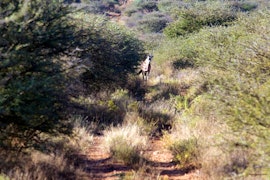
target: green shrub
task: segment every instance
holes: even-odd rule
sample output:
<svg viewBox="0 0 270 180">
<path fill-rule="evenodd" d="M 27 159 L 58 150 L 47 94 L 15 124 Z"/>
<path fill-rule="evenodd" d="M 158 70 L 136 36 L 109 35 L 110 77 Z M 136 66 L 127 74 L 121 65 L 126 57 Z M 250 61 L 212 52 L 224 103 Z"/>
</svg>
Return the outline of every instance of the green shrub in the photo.
<svg viewBox="0 0 270 180">
<path fill-rule="evenodd" d="M 81 45 L 84 50 L 77 55 L 83 60 L 82 65 L 84 65 L 80 72 L 80 77 L 79 77 L 86 87 L 90 92 L 108 89 L 112 90 L 113 88 L 125 86 L 129 75 L 137 70 L 136 68 L 141 60 L 144 56 L 144 47 L 142 42 L 136 38 L 134 33 L 123 27 L 109 21 L 99 16 L 90 16 L 84 13 L 78 13 L 75 19 L 82 23 L 84 29 L 80 30 L 88 35 L 86 36 L 78 36 L 76 40 L 85 42 Z M 84 19 L 83 23 L 81 19 Z"/>
<path fill-rule="evenodd" d="M 176 13 L 176 15 L 178 19 L 172 23 L 164 30 L 164 34 L 168 37 L 172 38 L 180 36 L 183 36 L 193 32 L 199 31 L 202 27 L 207 26 L 214 26 L 225 25 L 235 20 L 236 18 L 236 14 L 226 3 L 222 3 L 217 1 L 215 2 L 206 2 L 196 3 L 191 6 L 186 7 L 188 8 L 183 8 Z"/>
<path fill-rule="evenodd" d="M 257 2 L 247 1 L 248 2 L 242 1 L 236 1 L 238 2 L 234 2 L 232 5 L 232 7 L 236 9 L 237 10 L 243 11 L 245 12 L 254 10 L 258 7 L 258 3 Z"/>
<path fill-rule="evenodd" d="M 68 100 L 65 95 L 64 85 L 67 79 L 65 75 L 62 58 L 64 52 L 70 52 L 73 46 L 73 39 L 75 35 L 74 27 L 70 22 L 69 14 L 73 11 L 68 7 L 59 2 L 49 3 L 39 0 L 33 1 L 13 1 L 7 4 L 1 2 L 0 17 L 0 31 L 1 35 L 0 48 L 0 126 L 0 144 L 1 148 L 9 148 L 13 150 L 19 150 L 30 146 L 36 141 L 31 141 L 41 132 L 51 133 L 60 132 L 70 132 L 65 123 L 62 119 L 65 114 L 63 109 Z"/>
<path fill-rule="evenodd" d="M 209 66 L 216 71 L 208 72 L 206 70 L 204 74 L 208 74 L 205 79 L 208 79 L 208 94 L 212 96 L 212 100 L 218 106 L 223 108 L 215 110 L 215 114 L 221 119 L 226 122 L 230 129 L 230 134 L 236 139 L 227 140 L 231 143 L 242 144 L 248 148 L 249 153 L 249 161 L 244 168 L 245 174 L 255 173 L 258 169 L 251 168 L 259 165 L 262 171 L 269 169 L 269 163 L 270 157 L 268 156 L 270 149 L 270 145 L 266 138 L 269 134 L 269 117 L 270 119 L 269 98 L 270 87 L 268 78 L 270 77 L 269 70 L 270 70 L 269 61 L 270 54 L 269 47 L 269 33 L 269 10 L 264 12 L 254 13 L 249 16 L 242 17 L 235 25 L 229 28 L 224 28 L 222 32 L 217 33 L 209 39 L 213 39 L 215 43 L 219 42 L 220 46 L 215 50 L 213 45 L 211 49 L 212 53 L 206 56 L 212 61 L 200 61 L 205 65 Z M 206 49 L 199 54 L 206 53 Z M 227 139 L 226 135 L 224 138 Z"/>
<path fill-rule="evenodd" d="M 165 27 L 164 33 L 167 37 L 174 38 L 179 36 L 183 36 L 198 30 L 202 28 L 203 25 L 196 19 L 192 17 L 185 17 L 183 18 L 178 20 L 172 23 L 166 28 Z"/>
<path fill-rule="evenodd" d="M 137 7 L 133 5 L 129 5 L 131 6 L 127 6 L 129 7 L 125 9 L 124 14 L 129 17 L 136 13 L 137 11 L 138 13 L 138 7 Z"/>
<path fill-rule="evenodd" d="M 181 167 L 196 166 L 198 165 L 199 149 L 197 142 L 197 141 L 194 137 L 193 139 L 189 139 L 177 141 L 176 141 L 168 148 L 172 151 L 174 158 L 174 159 Z"/>
<path fill-rule="evenodd" d="M 175 112 L 179 112 L 183 110 L 188 109 L 188 101 L 186 96 L 182 96 L 179 95 L 175 96 L 171 96 L 171 98 L 170 98 L 175 109 Z"/>
<path fill-rule="evenodd" d="M 167 17 L 163 14 L 156 12 L 152 12 L 154 13 L 150 13 L 143 16 L 141 20 L 138 21 L 138 25 L 137 25 L 139 30 L 143 32 L 161 32 L 162 29 L 164 29 L 169 21 L 169 18 Z"/>
<path fill-rule="evenodd" d="M 82 5 L 86 11 L 95 14 L 103 14 L 108 11 L 118 12 L 120 11 L 117 5 L 121 5 L 119 4 L 123 3 L 117 0 L 98 0 L 100 1 L 92 0 L 81 0 L 84 2 L 80 5 Z M 79 6 L 79 4 L 76 5 Z"/>
<path fill-rule="evenodd" d="M 206 122 L 214 122 L 222 123 L 228 133 L 221 134 L 221 138 L 224 145 L 235 144 L 225 155 L 230 156 L 240 145 L 245 147 L 249 157 L 244 156 L 238 160 L 234 157 L 230 158 L 229 170 L 244 176 L 256 173 L 263 173 L 269 171 L 269 153 L 270 147 L 266 137 L 269 136 L 269 86 L 269 45 L 269 9 L 264 11 L 252 12 L 245 14 L 238 14 L 238 19 L 233 23 L 228 26 L 208 26 L 201 29 L 197 32 L 184 37 L 179 37 L 163 41 L 159 47 L 155 52 L 155 62 L 160 63 L 162 67 L 170 61 L 175 62 L 180 61 L 180 68 L 175 70 L 175 74 L 182 72 L 183 63 L 181 61 L 185 59 L 190 60 L 200 72 L 201 80 L 201 87 L 195 92 L 188 92 L 188 96 L 192 95 L 192 100 L 190 110 L 185 113 L 188 114 L 197 115 L 204 118 Z M 197 93 L 202 94 L 196 98 Z M 176 103 L 181 107 L 181 103 Z"/>
<path fill-rule="evenodd" d="M 140 12 L 135 12 L 137 13 L 131 14 L 133 15 L 129 17 L 126 23 L 126 25 L 130 28 L 136 29 L 137 25 L 138 27 L 138 22 L 143 19 L 144 14 Z"/>
<path fill-rule="evenodd" d="M 137 3 L 141 10 L 145 12 L 150 12 L 158 10 L 157 6 L 157 2 L 155 1 L 151 1 L 145 0 L 147 1 L 143 0 L 138 0 Z"/>
<path fill-rule="evenodd" d="M 162 0 L 158 1 L 158 10 L 162 12 L 170 13 L 175 9 L 180 8 L 185 5 L 185 3 L 181 1 L 177 1 L 165 0 Z"/>
<path fill-rule="evenodd" d="M 155 62 L 160 65 L 164 65 L 166 62 L 166 66 L 170 65 L 172 70 L 178 70 L 190 67 L 196 67 L 197 61 L 199 55 L 198 51 L 201 46 L 202 46 L 204 42 L 200 42 L 199 37 L 195 36 L 194 37 L 186 38 L 167 39 L 162 42 L 161 40 L 160 44 L 155 52 Z M 165 68 L 161 69 L 165 71 Z"/>
<path fill-rule="evenodd" d="M 138 11 L 139 10 L 143 12 L 151 12 L 155 10 L 157 10 L 157 2 L 155 1 L 149 0 L 151 1 L 145 0 L 136 0 L 132 3 L 138 7 Z"/>
<path fill-rule="evenodd" d="M 136 0 L 134 1 L 133 1 L 131 5 L 130 5 L 125 9 L 124 14 L 125 14 L 128 16 L 134 15 L 133 14 L 138 12 L 147 13 L 151 12 L 156 11 L 158 10 L 157 3 L 156 1 L 140 0 Z"/>
</svg>

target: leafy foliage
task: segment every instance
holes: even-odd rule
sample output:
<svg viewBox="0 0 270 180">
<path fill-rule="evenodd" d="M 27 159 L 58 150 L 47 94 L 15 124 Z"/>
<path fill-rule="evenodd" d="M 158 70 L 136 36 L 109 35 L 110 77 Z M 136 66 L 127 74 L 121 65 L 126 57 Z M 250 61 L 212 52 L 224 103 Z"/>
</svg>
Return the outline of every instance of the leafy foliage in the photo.
<svg viewBox="0 0 270 180">
<path fill-rule="evenodd" d="M 242 1 L 237 1 L 232 4 L 233 8 L 237 9 L 238 10 L 246 12 L 248 11 L 255 10 L 258 6 L 257 2 L 248 1 L 244 2 L 246 1 L 240 2 Z"/>
<path fill-rule="evenodd" d="M 227 7 L 225 3 L 223 3 L 216 1 L 218 2 L 203 2 L 192 4 L 192 5 L 177 11 L 176 18 L 177 16 L 177 20 L 175 21 L 166 28 L 164 32 L 166 36 L 173 38 L 172 37 L 182 36 L 199 30 L 203 27 L 206 26 L 215 26 L 224 25 L 236 19 L 236 13 L 231 9 Z"/>
<path fill-rule="evenodd" d="M 269 98 L 267 98 L 269 95 L 269 47 L 269 29 L 267 24 L 269 23 L 269 12 L 256 13 L 239 20 L 237 24 L 230 28 L 226 28 L 218 34 L 211 36 L 216 38 L 207 38 L 213 40 L 212 43 L 215 42 L 211 48 L 211 54 L 205 49 L 199 53 L 201 57 L 197 58 L 202 65 L 209 66 L 217 71 L 206 72 L 209 83 L 209 93 L 213 98 L 213 102 L 217 105 L 223 107 L 222 110 L 215 110 L 219 113 L 219 118 L 226 120 L 231 129 L 231 133 L 235 135 L 235 139 L 230 141 L 231 143 L 242 144 L 252 150 L 252 155 L 250 155 L 250 161 L 246 171 L 250 172 L 255 171 L 250 166 L 259 164 L 263 169 L 268 167 L 269 158 L 268 154 L 270 147 L 266 139 L 269 134 Z M 221 46 L 213 46 L 218 43 Z"/>
<path fill-rule="evenodd" d="M 0 30 L 1 34 L 0 45 L 0 75 L 1 79 L 0 92 L 0 109 L 1 131 L 5 131 L 6 135 L 1 134 L 1 146 L 8 145 L 3 140 L 12 134 L 24 139 L 22 147 L 28 147 L 27 143 L 37 132 L 48 132 L 63 131 L 60 127 L 61 123 L 61 109 L 65 100 L 65 96 L 60 94 L 63 88 L 65 77 L 62 73 L 61 63 L 60 58 L 61 54 L 69 48 L 72 37 L 72 27 L 68 22 L 68 14 L 72 11 L 67 7 L 53 1 L 49 3 L 37 0 L 30 3 L 29 1 L 13 1 L 9 3 L 2 2 L 1 9 L 1 17 Z"/>
<path fill-rule="evenodd" d="M 127 81 L 128 75 L 133 72 L 135 72 L 137 66 L 139 62 L 144 56 L 144 48 L 142 42 L 135 38 L 134 34 L 125 30 L 124 28 L 120 27 L 115 24 L 111 23 L 104 19 L 99 17 L 89 17 L 85 14 L 79 14 L 80 18 L 84 17 L 86 20 L 82 26 L 86 26 L 81 30 L 87 35 L 79 37 L 78 38 L 79 41 L 83 42 L 80 47 L 83 49 L 83 53 L 81 53 L 81 57 L 84 61 L 86 69 L 84 73 L 81 75 L 81 79 L 90 90 L 111 89 L 115 87 L 124 87 Z"/>
<path fill-rule="evenodd" d="M 192 164 L 196 166 L 197 164 L 197 159 L 199 155 L 199 151 L 196 139 L 186 139 L 188 140 L 184 140 L 176 142 L 170 146 L 170 150 L 171 150 L 174 156 L 176 162 L 177 161 L 182 167 L 186 167 L 191 165 Z"/>
<path fill-rule="evenodd" d="M 90 13 L 99 14 L 103 14 L 106 12 L 120 12 L 119 7 L 121 5 L 127 2 L 125 1 L 127 0 L 65 0 L 65 3 L 71 4 L 76 7 L 83 8 L 86 12 Z"/>
<path fill-rule="evenodd" d="M 140 165 L 141 155 L 147 143 L 144 134 L 157 136 L 166 135 L 166 130 L 170 136 L 170 149 L 174 155 L 174 159 L 185 169 L 203 166 L 199 172 L 213 174 L 222 171 L 227 175 L 244 178 L 251 174 L 269 174 L 270 146 L 268 141 L 270 113 L 269 48 L 269 10 L 254 11 L 270 2 L 264 0 L 259 2 L 247 0 L 239 1 L 200 1 L 196 0 L 174 1 L 163 0 L 159 1 L 133 1 L 126 12 L 129 16 L 127 24 L 137 30 L 145 30 L 140 36 L 145 42 L 149 39 L 149 47 L 155 47 L 155 71 L 156 79 L 150 82 L 150 86 L 142 85 L 139 79 L 133 79 L 129 75 L 134 72 L 137 65 L 144 55 L 144 44 L 137 39 L 135 34 L 124 28 L 110 22 L 102 17 L 87 13 L 92 12 L 102 14 L 106 11 L 119 11 L 118 7 L 126 1 L 88 1 L 72 0 L 64 1 L 78 7 L 85 7 L 86 13 L 68 15 L 71 11 L 67 6 L 53 0 L 44 2 L 39 0 L 32 1 L 2 0 L 0 10 L 0 116 L 1 174 L 18 173 L 23 177 L 27 177 L 28 170 L 49 167 L 46 171 L 31 171 L 30 175 L 34 177 L 43 172 L 42 176 L 65 178 L 66 174 L 75 176 L 77 163 L 65 158 L 74 156 L 63 152 L 75 152 L 80 148 L 68 149 L 69 143 L 75 146 L 79 144 L 84 147 L 91 142 L 92 138 L 88 133 L 106 129 L 108 125 L 123 124 L 127 121 L 132 123 L 105 131 L 107 147 L 114 157 L 132 165 Z M 68 91 L 68 95 L 82 98 L 73 101 L 79 108 L 78 112 L 89 118 L 82 119 L 73 128 L 74 142 L 67 141 L 68 137 L 63 141 L 45 145 L 39 141 L 39 134 L 61 132 L 69 130 L 62 118 L 66 109 L 64 104 L 68 104 L 66 86 L 75 86 L 72 92 Z M 40 144 L 36 148 L 56 153 L 45 161 L 38 156 L 40 166 L 35 166 L 9 170 L 16 165 L 9 163 L 1 148 L 21 149 L 33 145 L 34 141 Z M 163 38 L 159 33 L 171 19 L 176 20 L 166 28 L 165 33 L 169 38 Z M 79 93 L 83 88 L 80 83 L 81 79 L 91 96 Z M 109 94 L 107 90 L 116 89 L 120 87 L 129 89 Z M 59 169 L 55 168 L 55 160 L 65 165 Z M 91 131 L 90 123 L 100 123 L 97 128 Z M 221 177 L 212 179 L 223 179 L 224 173 Z M 108 96 L 102 94 L 104 89 Z M 77 112 L 73 106 L 72 113 Z M 131 93 L 136 100 L 131 98 Z M 57 153 L 62 155 L 57 158 Z"/>
<path fill-rule="evenodd" d="M 132 3 L 127 9 L 126 8 L 124 13 L 128 16 L 130 16 L 134 13 L 140 12 L 144 13 L 148 13 L 151 12 L 156 11 L 158 10 L 157 3 L 156 1 L 141 0 L 137 0 L 133 2 Z"/>
<path fill-rule="evenodd" d="M 157 33 L 162 31 L 167 25 L 168 22 L 169 24 L 170 19 L 163 14 L 156 12 L 152 12 L 154 13 L 145 14 L 147 15 L 142 16 L 142 19 L 138 21 L 137 29 L 141 30 L 143 32 L 152 32 Z"/>
<path fill-rule="evenodd" d="M 269 144 L 266 137 L 269 135 L 269 86 L 269 47 L 269 11 L 265 10 L 260 12 L 250 12 L 250 14 L 238 14 L 238 18 L 228 26 L 208 26 L 203 28 L 198 31 L 183 37 L 168 39 L 161 44 L 155 55 L 156 59 L 160 63 L 168 63 L 167 60 L 170 59 L 173 65 L 179 65 L 174 73 L 179 74 L 186 68 L 185 63 L 192 64 L 191 68 L 199 68 L 203 79 L 199 83 L 201 87 L 192 99 L 190 111 L 185 113 L 191 114 L 198 113 L 198 116 L 216 120 L 226 124 L 230 129 L 230 133 L 221 135 L 226 145 L 231 144 L 231 146 L 226 150 L 233 151 L 240 146 L 245 148 L 248 153 L 248 158 L 244 158 L 243 164 L 239 164 L 240 170 L 235 173 L 249 174 L 260 171 L 257 167 L 261 168 L 262 172 L 269 171 Z M 226 168 L 233 169 L 238 167 L 230 167 L 229 168 L 227 163 Z M 233 162 L 229 165 L 233 166 L 238 162 Z M 192 110 L 199 109 L 199 113 Z"/>
<path fill-rule="evenodd" d="M 178 1 L 162 0 L 160 0 L 158 4 L 158 7 L 159 11 L 164 12 L 170 12 L 175 8 L 180 8 L 182 3 L 183 2 Z"/>
</svg>

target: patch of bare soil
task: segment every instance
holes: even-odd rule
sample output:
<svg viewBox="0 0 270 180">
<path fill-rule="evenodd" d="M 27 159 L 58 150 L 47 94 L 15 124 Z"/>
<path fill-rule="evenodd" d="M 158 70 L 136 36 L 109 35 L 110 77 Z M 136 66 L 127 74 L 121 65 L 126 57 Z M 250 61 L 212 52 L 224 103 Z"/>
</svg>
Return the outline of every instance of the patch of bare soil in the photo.
<svg viewBox="0 0 270 180">
<path fill-rule="evenodd" d="M 121 162 L 113 160 L 107 152 L 106 153 L 102 146 L 103 136 L 95 136 L 93 145 L 89 150 L 86 157 L 87 159 L 85 163 L 86 167 L 85 170 L 88 175 L 82 179 L 101 180 L 115 180 L 122 179 L 126 176 L 131 177 L 127 179 L 146 180 L 158 179 L 171 180 L 185 180 L 202 179 L 199 175 L 199 171 L 192 168 L 182 169 L 184 168 L 178 168 L 176 164 L 172 160 L 173 156 L 172 156 L 171 152 L 166 149 L 164 144 L 161 140 L 157 139 L 152 139 L 149 143 L 148 149 L 143 152 L 143 156 L 145 157 L 145 161 L 137 171 L 132 169 L 132 167 L 126 165 Z"/>
</svg>

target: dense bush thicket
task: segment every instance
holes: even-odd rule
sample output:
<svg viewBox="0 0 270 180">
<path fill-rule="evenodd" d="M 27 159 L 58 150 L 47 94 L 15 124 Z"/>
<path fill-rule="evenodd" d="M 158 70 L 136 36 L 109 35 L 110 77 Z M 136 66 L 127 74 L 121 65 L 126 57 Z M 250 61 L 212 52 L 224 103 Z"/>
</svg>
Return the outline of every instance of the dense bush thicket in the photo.
<svg viewBox="0 0 270 180">
<path fill-rule="evenodd" d="M 226 122 L 231 129 L 230 135 L 223 134 L 223 137 L 226 141 L 227 145 L 231 145 L 229 149 L 233 151 L 237 148 L 241 147 L 244 151 L 249 153 L 244 165 L 240 163 L 236 164 L 232 163 L 233 168 L 230 169 L 230 173 L 252 173 L 257 171 L 261 168 L 265 172 L 269 167 L 269 143 L 266 138 L 269 134 L 269 94 L 270 90 L 269 81 L 269 63 L 270 59 L 269 52 L 269 10 L 262 10 L 262 11 L 238 16 L 237 20 L 229 26 L 208 27 L 202 29 L 197 33 L 188 36 L 175 38 L 164 41 L 155 55 L 161 63 L 168 59 L 170 59 L 174 65 L 181 69 L 185 68 L 187 63 L 198 69 L 202 72 L 204 79 L 201 83 L 202 88 L 193 101 L 192 105 L 194 109 L 200 107 L 205 110 L 200 112 L 201 117 L 205 116 L 209 117 L 214 115 L 216 119 Z M 214 107 L 219 107 L 209 112 L 208 108 Z M 205 97 L 207 102 L 205 105 Z"/>
<path fill-rule="evenodd" d="M 180 1 L 176 1 L 164 0 L 160 0 L 157 6 L 158 6 L 159 11 L 164 12 L 171 12 L 173 9 L 180 8 L 184 5 L 184 2 Z"/>
<path fill-rule="evenodd" d="M 72 84 L 72 79 L 78 81 L 79 77 L 91 88 L 87 89 L 92 92 L 103 87 L 103 90 L 126 85 L 125 82 L 129 73 L 134 72 L 137 65 L 143 54 L 143 45 L 133 35 L 122 28 L 108 22 L 102 18 L 90 15 L 86 15 L 79 17 L 67 6 L 61 3 L 52 1 L 49 3 L 37 0 L 32 2 L 26 1 L 25 2 L 15 1 L 11 3 L 5 1 L 1 2 L 1 9 L 0 30 L 1 34 L 0 45 L 0 101 L 1 147 L 14 147 L 14 149 L 28 147 L 37 134 L 44 132 L 48 133 L 67 132 L 72 129 L 67 128 L 66 124 L 63 120 L 67 114 L 64 110 L 69 101 L 67 97 L 67 90 L 66 86 Z"/>
<path fill-rule="evenodd" d="M 144 58 L 144 48 L 143 43 L 136 39 L 133 33 L 129 31 L 122 27 L 112 23 L 100 17 L 94 15 L 90 16 L 86 14 L 78 14 L 78 19 L 84 19 L 84 22 L 81 22 L 82 30 L 84 35 L 76 38 L 81 43 L 79 47 L 83 49 L 79 56 L 83 59 L 83 63 L 86 68 L 81 75 L 81 79 L 90 90 L 90 91 L 102 89 L 111 89 L 115 87 L 125 87 L 129 73 L 135 72 L 140 60 Z"/>
<path fill-rule="evenodd" d="M 253 10 L 255 10 L 258 6 L 258 2 L 254 1 L 236 1 L 232 3 L 232 6 L 234 9 L 246 12 Z"/>
<path fill-rule="evenodd" d="M 158 10 L 157 3 L 156 1 L 139 0 L 134 0 L 136 1 L 133 1 L 131 5 L 127 7 L 124 11 L 124 15 L 125 14 L 128 16 L 132 16 L 134 12 L 135 13 L 141 12 L 143 13 L 147 13 L 151 12 L 156 11 Z"/>
<path fill-rule="evenodd" d="M 23 2 L 19 1 L 12 1 L 11 3 L 6 1 L 1 2 L 0 38 L 0 83 L 0 116 L 1 132 L 0 136 L 1 142 L 1 147 L 12 147 L 17 148 L 28 147 L 30 140 L 34 138 L 37 132 L 57 132 L 68 129 L 61 129 L 62 124 L 61 120 L 63 104 L 66 100 L 63 91 L 63 87 L 65 80 L 65 76 L 62 72 L 60 57 L 62 53 L 69 50 L 72 45 L 73 31 L 73 26 L 68 21 L 68 14 L 72 11 L 68 8 L 58 3 L 46 3 L 38 0 L 31 2 L 27 1 Z"/>
<path fill-rule="evenodd" d="M 110 11 L 119 12 L 119 9 L 115 7 L 118 5 L 118 6 L 123 2 L 121 2 L 117 0 L 103 0 L 99 1 L 93 0 L 85 0 L 83 1 L 85 4 L 89 4 L 88 10 L 92 13 L 98 13 L 102 14 L 107 11 Z"/>
<path fill-rule="evenodd" d="M 242 12 L 250 12 L 255 9 L 258 8 L 258 4 L 256 2 L 246 1 L 200 1 L 169 1 L 165 0 L 159 1 L 145 1 L 141 0 L 139 1 L 132 1 L 129 6 L 125 9 L 123 11 L 127 18 L 126 24 L 131 28 L 143 33 L 150 33 L 163 32 L 168 37 L 173 38 L 187 35 L 191 33 L 196 32 L 205 27 L 222 26 L 228 26 L 236 19 L 238 14 Z"/>
<path fill-rule="evenodd" d="M 208 168 L 209 176 L 220 173 L 217 179 L 228 175 L 234 178 L 247 176 L 252 174 L 269 176 L 270 148 L 269 137 L 270 103 L 270 83 L 269 79 L 270 43 L 270 14 L 268 1 L 200 1 L 196 0 L 176 1 L 163 0 L 159 1 L 133 1 L 126 10 L 128 25 L 142 32 L 139 36 L 146 41 L 150 39 L 149 47 L 155 47 L 154 56 L 155 69 L 149 86 L 142 85 L 138 79 L 130 78 L 129 74 L 134 72 L 139 61 L 143 59 L 145 45 L 130 31 L 99 16 L 87 13 L 91 12 L 118 11 L 117 7 L 127 1 L 91 1 L 69 0 L 64 5 L 53 0 L 44 2 L 39 0 L 31 1 L 5 0 L 0 2 L 0 144 L 0 166 L 6 166 L 0 172 L 5 174 L 23 172 L 19 177 L 27 177 L 28 170 L 21 168 L 18 172 L 4 155 L 2 148 L 17 150 L 39 143 L 39 148 L 53 154 L 49 160 L 34 160 L 44 166 L 49 164 L 49 170 L 56 173 L 55 177 L 64 177 L 78 167 L 77 163 L 66 159 L 73 152 L 78 152 L 67 146 L 83 146 L 90 143 L 92 138 L 89 134 L 93 131 L 104 129 L 110 124 L 117 125 L 132 121 L 134 132 L 128 127 L 111 128 L 107 135 L 108 140 L 107 144 L 114 156 L 132 165 L 140 162 L 145 145 L 141 131 L 150 136 L 163 136 L 174 156 L 174 160 L 184 168 L 202 168 L 202 174 Z M 65 121 L 65 107 L 72 103 L 78 110 L 73 107 L 72 111 L 88 117 L 81 116 L 80 125 L 74 125 L 73 134 L 76 140 L 72 142 L 70 137 L 65 136 L 64 140 L 57 136 L 54 141 L 42 144 L 37 137 L 41 134 L 45 139 L 49 133 L 70 132 Z M 68 3 L 74 3 L 85 6 L 86 12 L 75 12 L 69 8 Z M 66 166 L 56 169 L 54 163 L 60 157 Z M 103 125 L 101 129 L 90 127 L 95 120 Z M 79 93 L 85 86 L 92 95 Z M 124 138 L 129 132 L 133 132 L 130 142 Z M 98 91 L 105 91 L 104 96 L 95 96 Z M 112 89 L 118 89 L 115 93 L 107 93 Z M 30 175 L 40 174 L 38 169 Z M 120 146 L 114 142 L 121 140 Z M 117 138 L 109 140 L 115 134 Z M 85 122 L 86 126 L 80 127 Z M 41 175 L 46 177 L 47 173 Z M 265 10 L 261 4 L 265 5 Z"/>
<path fill-rule="evenodd" d="M 140 1 L 135 1 L 131 2 L 131 5 L 127 7 L 124 11 L 124 14 L 128 17 L 126 22 L 127 26 L 145 34 L 158 33 L 162 32 L 163 30 L 171 20 L 170 16 L 165 12 L 160 11 L 158 7 L 159 2 L 157 1 L 152 1 L 138 0 Z"/>
<path fill-rule="evenodd" d="M 203 2 L 192 4 L 188 6 L 175 11 L 173 16 L 177 19 L 164 30 L 165 36 L 172 37 L 182 36 L 199 30 L 203 27 L 208 26 L 216 26 L 225 25 L 232 21 L 236 18 L 236 11 L 229 7 L 229 5 L 231 4 L 222 2 L 216 1 L 212 1 L 214 2 Z"/>
<path fill-rule="evenodd" d="M 143 15 L 141 14 L 140 18 L 133 18 L 135 21 L 132 22 L 133 24 L 132 26 L 136 26 L 136 29 L 140 31 L 140 32 L 147 33 L 158 33 L 162 32 L 162 31 L 167 25 L 170 21 L 170 17 L 163 14 L 156 11 L 156 12 L 149 13 L 145 15 Z M 135 24 L 133 23 L 137 23 Z"/>
<path fill-rule="evenodd" d="M 211 84 L 211 94 L 221 105 L 225 107 L 222 112 L 227 123 L 232 128 L 232 132 L 236 137 L 233 143 L 253 150 L 249 158 L 250 162 L 249 171 L 258 171 L 250 166 L 256 167 L 260 166 L 263 170 L 269 169 L 269 155 L 270 145 L 266 137 L 270 134 L 269 127 L 269 94 L 270 90 L 269 81 L 269 63 L 270 59 L 269 42 L 269 11 L 252 14 L 246 18 L 241 19 L 237 24 L 229 30 L 234 36 L 233 40 L 228 35 L 227 43 L 223 45 L 224 51 L 226 48 L 226 53 L 220 53 L 216 57 L 218 58 L 209 64 L 220 72 L 220 74 L 226 74 L 222 77 L 219 75 L 215 76 L 215 80 Z M 240 32 L 235 33 L 236 29 L 238 30 L 242 28 Z M 208 77 L 212 76 L 208 72 Z"/>
<path fill-rule="evenodd" d="M 126 0 L 65 0 L 64 2 L 68 4 L 71 4 L 76 7 L 82 8 L 89 13 L 99 14 L 103 14 L 109 11 L 119 13 L 120 11 L 119 6 L 126 3 Z"/>
</svg>

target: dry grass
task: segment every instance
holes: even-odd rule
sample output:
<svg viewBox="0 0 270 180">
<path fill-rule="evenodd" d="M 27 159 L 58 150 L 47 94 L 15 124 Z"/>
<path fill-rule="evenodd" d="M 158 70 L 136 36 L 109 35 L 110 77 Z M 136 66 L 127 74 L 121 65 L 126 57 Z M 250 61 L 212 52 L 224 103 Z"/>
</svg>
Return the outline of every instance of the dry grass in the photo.
<svg viewBox="0 0 270 180">
<path fill-rule="evenodd" d="M 124 120 L 124 124 L 135 124 L 140 128 L 140 132 L 144 135 L 150 135 L 154 130 L 155 132 L 156 127 L 156 123 L 155 122 L 151 122 L 147 121 L 141 117 L 139 113 L 137 112 L 128 112 L 126 115 Z"/>
<path fill-rule="evenodd" d="M 140 162 L 141 158 L 141 152 L 146 148 L 148 140 L 148 138 L 145 134 L 144 136 L 142 130 L 137 124 L 133 124 L 129 123 L 121 126 L 116 127 L 112 127 L 104 132 L 105 139 L 104 143 L 104 147 L 106 148 L 108 152 L 110 152 L 115 159 L 120 160 L 129 165 L 136 165 Z"/>
<path fill-rule="evenodd" d="M 26 154 L 19 154 L 9 153 L 8 157 L 2 154 L 0 158 L 5 160 L 0 165 L 1 173 L 3 173 L 0 178 L 7 176 L 11 179 L 34 179 L 38 180 L 57 179 L 77 179 L 84 175 L 85 173 L 83 169 L 84 163 L 81 154 L 83 154 L 87 148 L 89 148 L 92 144 L 93 136 L 91 132 L 92 126 L 91 124 L 87 122 L 87 119 L 81 116 L 77 116 L 70 119 L 73 123 L 73 136 L 63 136 L 65 135 L 55 137 L 43 134 L 40 139 L 43 139 L 43 143 L 40 144 L 37 150 L 33 148 L 28 150 Z"/>
<path fill-rule="evenodd" d="M 224 136 L 229 136 L 227 133 L 228 128 L 226 124 L 221 121 L 221 119 L 217 119 L 218 115 L 212 110 L 217 108 L 215 104 L 210 102 L 208 97 L 203 93 L 205 90 L 204 84 L 206 80 L 203 77 L 201 73 L 205 69 L 190 69 L 188 68 L 169 73 L 169 76 L 159 75 L 162 70 L 157 70 L 160 72 L 153 73 L 157 76 L 150 78 L 148 85 L 148 91 L 145 96 L 149 103 L 146 105 L 140 105 L 139 108 L 143 109 L 140 114 L 144 121 L 151 122 L 155 122 L 157 119 L 164 124 L 164 120 L 159 119 L 164 115 L 169 118 L 169 123 L 173 126 L 170 130 L 164 133 L 163 140 L 166 144 L 168 148 L 175 152 L 175 160 L 184 161 L 184 154 L 179 154 L 177 149 L 186 146 L 191 148 L 186 150 L 187 156 L 197 156 L 183 164 L 187 166 L 191 164 L 200 167 L 200 171 L 203 177 L 207 179 L 221 179 L 227 176 L 224 167 L 233 164 L 233 155 L 225 151 L 224 146 Z M 180 102 L 181 107 L 180 107 L 179 111 L 173 111 Z M 194 138 L 197 142 L 192 144 L 192 143 Z M 176 101 L 179 96 L 181 101 Z M 187 102 L 184 101 L 186 98 Z"/>
<path fill-rule="evenodd" d="M 81 173 L 83 171 L 79 168 L 74 166 L 74 162 L 69 159 L 64 153 L 59 155 L 53 154 L 47 154 L 35 151 L 36 152 L 32 152 L 30 157 L 23 157 L 21 156 L 17 159 L 12 162 L 6 162 L 14 164 L 9 168 L 11 169 L 6 169 L 4 173 L 7 176 L 11 179 L 35 179 L 39 180 L 56 179 L 74 179 L 77 175 Z"/>
<path fill-rule="evenodd" d="M 77 147 L 83 152 L 88 149 L 91 145 L 93 141 L 93 135 L 92 131 L 94 130 L 96 125 L 92 122 L 88 121 L 88 118 L 86 117 L 79 116 L 75 117 L 72 117 L 71 120 L 72 121 L 74 122 L 73 132 L 73 137 L 69 139 L 69 142 L 70 146 L 75 147 Z"/>
</svg>

